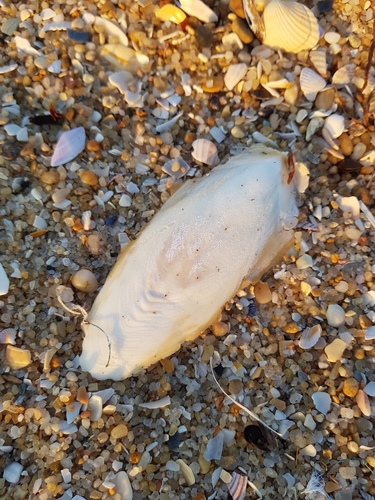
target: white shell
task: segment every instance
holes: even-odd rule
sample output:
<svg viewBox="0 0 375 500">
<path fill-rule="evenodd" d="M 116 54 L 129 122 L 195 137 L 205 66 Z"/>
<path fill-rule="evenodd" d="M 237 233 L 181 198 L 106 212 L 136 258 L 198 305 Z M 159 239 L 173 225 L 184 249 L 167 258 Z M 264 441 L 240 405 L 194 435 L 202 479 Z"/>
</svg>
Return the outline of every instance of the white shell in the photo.
<svg viewBox="0 0 375 500">
<path fill-rule="evenodd" d="M 128 91 L 128 87 L 130 83 L 134 83 L 134 76 L 128 71 L 123 70 L 125 71 L 121 71 L 113 73 L 108 77 L 108 80 L 112 86 L 116 87 L 119 91 L 123 94 Z"/>
<path fill-rule="evenodd" d="M 193 149 L 192 155 L 195 160 L 201 162 L 210 166 L 216 166 L 219 162 L 216 146 L 210 141 L 206 139 L 197 139 L 192 143 Z"/>
<path fill-rule="evenodd" d="M 363 390 L 359 389 L 356 395 L 356 402 L 359 408 L 364 416 L 370 416 L 371 414 L 371 407 L 368 396 Z"/>
<path fill-rule="evenodd" d="M 327 70 L 326 49 L 324 48 L 320 48 L 318 49 L 310 52 L 309 55 L 311 61 L 313 65 L 318 72 L 323 78 L 327 78 Z"/>
<path fill-rule="evenodd" d="M 181 9 L 189 15 L 195 17 L 201 21 L 205 23 L 215 23 L 219 20 L 217 16 L 202 0 L 180 0 Z"/>
<path fill-rule="evenodd" d="M 237 472 L 233 472 L 231 481 L 228 485 L 228 490 L 233 500 L 243 500 L 246 494 L 247 481 L 247 477 L 246 476 L 242 474 L 238 474 Z"/>
<path fill-rule="evenodd" d="M 320 325 L 316 325 L 310 328 L 306 328 L 303 332 L 301 337 L 299 340 L 299 346 L 304 349 L 309 349 L 315 345 L 318 341 L 321 336 L 322 330 L 322 329 Z"/>
<path fill-rule="evenodd" d="M 78 127 L 63 133 L 60 137 L 56 145 L 56 147 L 51 160 L 51 166 L 53 167 L 62 165 L 69 162 L 75 158 L 83 151 L 85 147 L 86 139 L 85 129 L 82 127 Z"/>
<path fill-rule="evenodd" d="M 285 0 L 272 0 L 266 7 L 263 14 L 263 20 L 265 31 L 265 36 L 263 43 L 272 47 L 277 47 L 289 52 L 297 53 L 303 50 L 307 50 L 311 49 L 318 43 L 320 36 L 319 24 L 312 11 L 301 3 Z"/>
<path fill-rule="evenodd" d="M 64 21 L 62 22 L 52 22 L 42 28 L 42 31 L 48 32 L 49 31 L 64 31 L 68 29 L 71 29 L 71 22 L 68 22 Z"/>
<path fill-rule="evenodd" d="M 324 415 L 326 415 L 328 412 L 330 408 L 332 400 L 331 401 L 331 397 L 328 393 L 322 392 L 317 392 L 312 395 L 312 398 L 315 406 L 318 411 Z"/>
<path fill-rule="evenodd" d="M 135 72 L 141 64 L 147 64 L 149 61 L 149 57 L 141 53 L 137 52 L 133 49 L 120 44 L 106 44 L 99 48 L 98 53 L 103 57 L 115 67 L 119 70 L 127 70 L 131 72 Z"/>
<path fill-rule="evenodd" d="M 85 335 L 80 363 L 83 370 L 88 371 L 97 379 L 123 379 L 174 353 L 183 342 L 194 339 L 218 318 L 222 305 L 235 294 L 245 275 L 254 280 L 291 245 L 293 233 L 283 229 L 283 222 L 296 211 L 294 182 L 288 183 L 289 169 L 286 154 L 258 145 L 212 170 L 208 176 L 188 181 L 169 199 L 136 240 L 127 245 L 95 301 L 88 318 L 89 324 L 84 326 Z"/>
<path fill-rule="evenodd" d="M 335 113 L 326 118 L 324 124 L 324 129 L 328 130 L 328 131 L 333 139 L 337 138 L 344 132 L 345 128 L 345 120 L 343 116 L 339 114 Z"/>
<path fill-rule="evenodd" d="M 96 16 L 95 19 L 95 25 L 103 28 L 105 34 L 109 37 L 117 37 L 118 41 L 121 45 L 128 46 L 128 38 L 124 32 L 113 22 L 107 19 Z"/>
<path fill-rule="evenodd" d="M 245 76 L 248 70 L 248 66 L 244 62 L 239 64 L 232 64 L 229 66 L 224 78 L 224 82 L 227 88 L 231 91 Z"/>
<path fill-rule="evenodd" d="M 326 87 L 326 81 L 317 73 L 313 70 L 309 68 L 303 68 L 300 75 L 300 83 L 301 89 L 304 95 L 308 101 L 313 102 L 315 99 L 319 91 Z"/>
<path fill-rule="evenodd" d="M 18 64 L 16 63 L 0 67 L 0 74 L 3 74 L 14 71 L 16 68 L 17 70 Z"/>
<path fill-rule="evenodd" d="M 342 67 L 335 72 L 332 77 L 332 83 L 336 85 L 345 85 L 351 83 L 355 75 L 356 64 L 349 64 Z"/>
<path fill-rule="evenodd" d="M 350 217 L 354 219 L 358 219 L 360 214 L 360 206 L 358 198 L 354 196 L 347 197 L 343 197 L 339 196 L 336 200 L 337 203 L 341 210 L 346 211 L 344 212 L 349 212 Z"/>
<path fill-rule="evenodd" d="M 10 344 L 15 345 L 15 339 L 18 331 L 12 328 L 8 328 L 3 330 L 0 333 L 0 344 Z"/>
<path fill-rule="evenodd" d="M 22 53 L 29 55 L 37 56 L 37 57 L 41 55 L 40 52 L 32 47 L 28 39 L 24 38 L 20 36 L 15 36 L 13 40 L 15 42 L 17 50 Z"/>
<path fill-rule="evenodd" d="M 173 159 L 166 162 L 162 168 L 163 171 L 168 174 L 176 180 L 181 178 L 184 177 L 190 168 L 188 164 L 186 163 L 182 157 L 178 157 Z"/>
</svg>

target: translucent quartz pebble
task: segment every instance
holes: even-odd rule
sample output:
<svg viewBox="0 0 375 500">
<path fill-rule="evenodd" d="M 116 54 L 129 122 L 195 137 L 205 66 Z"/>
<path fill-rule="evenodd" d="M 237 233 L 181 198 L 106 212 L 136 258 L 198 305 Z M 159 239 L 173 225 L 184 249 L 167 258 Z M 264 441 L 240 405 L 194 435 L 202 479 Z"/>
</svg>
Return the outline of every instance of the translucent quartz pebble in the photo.
<svg viewBox="0 0 375 500">
<path fill-rule="evenodd" d="M 333 362 L 335 362 L 341 359 L 342 355 L 344 352 L 347 346 L 346 342 L 345 342 L 340 339 L 335 339 L 334 341 L 326 346 L 324 350 L 327 357 L 328 361 Z"/>
<path fill-rule="evenodd" d="M 121 471 L 116 474 L 115 480 L 115 484 L 116 492 L 120 497 L 121 500 L 132 500 L 133 496 L 133 494 L 131 484 L 128 476 L 126 472 L 125 471 Z"/>
<path fill-rule="evenodd" d="M 5 467 L 4 471 L 3 472 L 3 478 L 7 481 L 13 484 L 17 484 L 19 481 L 23 470 L 23 466 L 20 464 L 16 462 L 12 462 L 12 463 Z"/>
<path fill-rule="evenodd" d="M 19 348 L 11 345 L 7 345 L 5 357 L 9 365 L 12 370 L 16 370 L 21 369 L 27 366 L 31 363 L 31 354 L 29 350 Z"/>
<path fill-rule="evenodd" d="M 303 255 L 297 259 L 296 264 L 297 268 L 302 270 L 312 266 L 313 264 L 312 258 L 310 255 L 306 254 Z"/>
<path fill-rule="evenodd" d="M 340 326 L 344 323 L 345 317 L 345 312 L 342 307 L 336 304 L 331 304 L 328 308 L 326 314 L 327 321 L 329 325 L 334 327 L 336 328 Z"/>
<path fill-rule="evenodd" d="M 325 415 L 327 414 L 330 408 L 332 400 L 330 395 L 326 393 L 322 392 L 317 392 L 312 395 L 312 397 L 313 401 L 317 410 L 321 413 Z"/>
<path fill-rule="evenodd" d="M 182 10 L 175 6 L 170 4 L 166 4 L 168 5 L 165 5 L 160 9 L 156 11 L 155 16 L 165 22 L 166 21 L 170 21 L 176 24 L 180 24 L 181 23 L 186 19 L 186 15 Z"/>
</svg>

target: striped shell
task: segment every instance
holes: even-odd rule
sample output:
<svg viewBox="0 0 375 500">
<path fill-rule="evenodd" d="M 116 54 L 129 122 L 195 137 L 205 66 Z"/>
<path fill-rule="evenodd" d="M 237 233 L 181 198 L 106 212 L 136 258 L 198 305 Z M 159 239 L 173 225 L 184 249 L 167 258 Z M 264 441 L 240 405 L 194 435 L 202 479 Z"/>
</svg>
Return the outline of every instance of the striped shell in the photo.
<svg viewBox="0 0 375 500">
<path fill-rule="evenodd" d="M 327 68 L 326 49 L 324 48 L 319 48 L 319 49 L 311 51 L 309 54 L 310 59 L 313 65 L 318 72 L 323 78 L 327 78 Z"/>
<path fill-rule="evenodd" d="M 174 353 L 183 342 L 194 339 L 220 317 L 222 307 L 237 291 L 244 277 L 255 279 L 292 245 L 293 231 L 284 229 L 298 213 L 295 200 L 296 190 L 294 179 L 288 184 L 289 165 L 285 154 L 258 144 L 210 171 L 209 175 L 187 181 L 169 199 L 136 240 L 126 246 L 96 299 L 84 325 L 85 335 L 80 363 L 83 370 L 88 371 L 97 379 L 123 379 Z"/>
<path fill-rule="evenodd" d="M 278 47 L 288 52 L 297 53 L 303 50 L 307 50 L 311 49 L 318 43 L 320 36 L 320 31 L 318 22 L 311 10 L 301 3 L 285 0 L 272 0 L 266 7 L 263 14 L 263 21 L 265 29 L 265 36 L 263 43 L 272 47 Z"/>
<path fill-rule="evenodd" d="M 228 485 L 228 490 L 233 499 L 234 500 L 243 500 L 246 494 L 247 481 L 247 477 L 245 475 L 236 473 L 237 472 L 233 472 L 232 477 L 232 479 Z"/>
<path fill-rule="evenodd" d="M 303 68 L 300 75 L 300 83 L 301 89 L 304 95 L 308 101 L 313 102 L 317 96 L 318 92 L 324 89 L 326 85 L 326 81 L 319 75 L 313 70 L 309 68 Z"/>
</svg>

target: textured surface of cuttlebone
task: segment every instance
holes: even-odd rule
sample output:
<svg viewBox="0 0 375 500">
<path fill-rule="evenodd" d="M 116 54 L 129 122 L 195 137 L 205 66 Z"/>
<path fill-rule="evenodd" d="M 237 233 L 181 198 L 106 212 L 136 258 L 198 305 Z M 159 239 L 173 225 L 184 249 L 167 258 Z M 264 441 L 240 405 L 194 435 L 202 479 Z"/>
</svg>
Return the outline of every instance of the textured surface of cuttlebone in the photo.
<svg viewBox="0 0 375 500">
<path fill-rule="evenodd" d="M 93 305 L 88 318 L 90 323 L 85 329 L 81 366 L 84 371 L 89 371 L 95 378 L 119 380 L 134 374 L 176 351 L 183 342 L 195 339 L 206 328 L 219 318 L 221 308 L 237 291 L 244 277 L 257 278 L 279 258 L 292 243 L 293 232 L 283 227 L 291 227 L 297 213 L 294 181 L 288 184 L 288 164 L 286 155 L 259 144 L 215 168 L 206 177 L 187 181 L 167 202 L 134 242 L 130 243 L 120 256 Z M 107 335 L 111 343 L 111 353 L 109 362 L 109 349 Z"/>
</svg>

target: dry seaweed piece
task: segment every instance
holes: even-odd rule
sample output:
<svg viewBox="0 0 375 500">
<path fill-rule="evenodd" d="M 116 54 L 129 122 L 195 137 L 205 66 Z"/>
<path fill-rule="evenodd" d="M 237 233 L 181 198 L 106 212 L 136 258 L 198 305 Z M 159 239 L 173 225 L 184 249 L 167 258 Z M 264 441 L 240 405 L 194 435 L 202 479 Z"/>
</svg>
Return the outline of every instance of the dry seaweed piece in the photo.
<svg viewBox="0 0 375 500">
<path fill-rule="evenodd" d="M 44 125 L 52 125 L 61 124 L 63 118 L 62 114 L 57 113 L 53 106 L 51 106 L 49 110 L 50 115 L 37 115 L 33 117 L 29 117 L 30 124 L 31 123 L 41 126 Z"/>
</svg>

